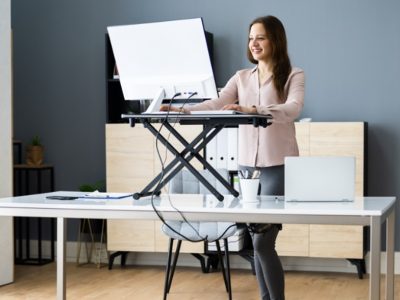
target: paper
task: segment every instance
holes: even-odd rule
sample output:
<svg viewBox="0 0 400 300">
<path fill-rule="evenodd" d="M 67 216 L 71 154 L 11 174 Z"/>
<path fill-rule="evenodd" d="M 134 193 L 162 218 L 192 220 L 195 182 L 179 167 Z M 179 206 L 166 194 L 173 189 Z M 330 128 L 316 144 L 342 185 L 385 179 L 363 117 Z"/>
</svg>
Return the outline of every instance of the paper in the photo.
<svg viewBox="0 0 400 300">
<path fill-rule="evenodd" d="M 118 199 L 128 197 L 134 195 L 131 193 L 111 193 L 94 191 L 94 192 L 86 194 L 81 198 L 92 199 Z"/>
</svg>

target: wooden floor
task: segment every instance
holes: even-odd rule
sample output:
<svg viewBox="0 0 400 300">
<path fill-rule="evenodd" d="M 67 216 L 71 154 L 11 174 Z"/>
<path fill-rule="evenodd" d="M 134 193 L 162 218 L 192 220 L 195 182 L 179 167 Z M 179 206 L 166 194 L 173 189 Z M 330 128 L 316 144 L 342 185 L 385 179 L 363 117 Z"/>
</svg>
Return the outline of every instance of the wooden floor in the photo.
<svg viewBox="0 0 400 300">
<path fill-rule="evenodd" d="M 105 267 L 99 269 L 94 265 L 77 266 L 69 262 L 67 266 L 67 299 L 110 299 L 114 300 L 127 299 L 151 299 L 162 299 L 164 276 L 164 267 L 144 267 L 130 266 L 123 268 L 116 267 L 110 271 Z M 334 300 L 347 300 L 368 299 L 368 277 L 360 281 L 355 274 L 304 272 L 286 272 L 286 300 Z M 55 299 L 56 292 L 55 263 L 42 266 L 16 266 L 14 283 L 0 287 L 0 300 L 17 299 Z M 187 268 L 179 267 L 176 272 L 169 297 L 170 300 L 188 300 L 207 299 L 218 300 L 227 298 L 221 273 L 217 272 L 203 275 L 198 268 Z M 233 300 L 246 300 L 259 299 L 256 279 L 249 270 L 232 270 Z M 400 299 L 400 276 L 396 276 L 395 291 L 395 299 Z"/>
</svg>

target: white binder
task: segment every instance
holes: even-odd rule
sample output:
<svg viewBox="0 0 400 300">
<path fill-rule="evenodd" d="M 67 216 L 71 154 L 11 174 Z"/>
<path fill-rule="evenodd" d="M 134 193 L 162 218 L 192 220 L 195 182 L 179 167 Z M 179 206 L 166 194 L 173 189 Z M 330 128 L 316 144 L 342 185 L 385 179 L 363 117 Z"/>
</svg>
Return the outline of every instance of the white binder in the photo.
<svg viewBox="0 0 400 300">
<path fill-rule="evenodd" d="M 230 171 L 239 169 L 238 168 L 238 162 L 237 158 L 238 154 L 238 128 L 227 128 L 228 133 L 227 150 L 227 169 Z"/>
<path fill-rule="evenodd" d="M 215 136 L 206 146 L 206 161 L 214 168 L 216 168 L 217 148 L 217 136 Z"/>
<path fill-rule="evenodd" d="M 217 159 L 216 168 L 219 169 L 227 169 L 228 147 L 228 130 L 229 129 L 225 128 L 218 133 L 217 138 Z"/>
</svg>

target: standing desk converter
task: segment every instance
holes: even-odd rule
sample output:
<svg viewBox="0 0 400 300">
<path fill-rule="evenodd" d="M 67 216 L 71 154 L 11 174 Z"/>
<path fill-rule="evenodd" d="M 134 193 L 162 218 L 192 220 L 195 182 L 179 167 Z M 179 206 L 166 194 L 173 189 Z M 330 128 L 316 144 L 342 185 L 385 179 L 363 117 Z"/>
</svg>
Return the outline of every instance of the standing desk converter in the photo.
<svg viewBox="0 0 400 300">
<path fill-rule="evenodd" d="M 230 115 L 220 114 L 179 114 L 158 113 L 154 114 L 123 114 L 122 119 L 128 119 L 131 127 L 134 127 L 136 123 L 141 122 L 155 137 L 159 141 L 176 157 L 140 192 L 133 194 L 134 199 L 138 199 L 144 196 L 159 195 L 162 188 L 184 167 L 186 167 L 218 200 L 222 201 L 225 198 L 192 166 L 190 162 L 194 157 L 234 196 L 236 197 L 240 194 L 206 161 L 207 160 L 198 153 L 226 126 L 248 125 L 266 127 L 272 124 L 272 115 L 244 114 L 234 114 Z M 175 122 L 184 125 L 203 125 L 203 130 L 191 141 L 187 141 L 174 127 Z M 185 148 L 180 152 L 168 141 L 168 134 L 172 134 Z M 155 128 L 151 123 L 161 123 L 167 130 L 167 134 L 162 134 L 162 131 Z"/>
</svg>

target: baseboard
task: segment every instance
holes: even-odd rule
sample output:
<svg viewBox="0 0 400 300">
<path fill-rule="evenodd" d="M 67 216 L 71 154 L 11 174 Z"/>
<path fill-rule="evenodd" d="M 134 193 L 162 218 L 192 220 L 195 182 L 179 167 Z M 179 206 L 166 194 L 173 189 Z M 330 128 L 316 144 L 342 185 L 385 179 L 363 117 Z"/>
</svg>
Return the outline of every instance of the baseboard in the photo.
<svg viewBox="0 0 400 300">
<path fill-rule="evenodd" d="M 280 257 L 285 270 L 290 271 L 308 271 L 331 272 L 356 273 L 356 268 L 348 261 L 344 259 L 322 258 L 296 257 Z M 167 253 L 137 252 L 130 252 L 127 258 L 127 265 L 134 265 L 164 266 L 167 259 Z M 104 243 L 101 248 L 99 243 L 96 242 L 95 249 L 99 251 L 92 253 L 92 263 L 108 263 L 106 247 Z M 250 263 L 238 255 L 233 255 L 230 257 L 231 267 L 237 269 L 251 269 Z M 182 253 L 179 258 L 179 265 L 191 267 L 200 267 L 199 263 L 197 259 L 191 255 L 186 253 Z M 69 241 L 67 244 L 67 262 L 77 262 L 77 255 L 78 243 Z M 50 241 L 42 241 L 42 254 L 44 258 L 49 257 L 51 252 L 50 249 Z M 87 258 L 85 244 L 82 242 L 79 262 L 83 263 L 87 262 Z M 395 275 L 400 274 L 400 252 L 395 252 Z M 32 240 L 30 245 L 31 251 L 31 255 L 33 258 L 37 257 L 37 241 Z M 382 273 L 386 273 L 386 252 L 381 253 L 381 269 Z M 369 273 L 369 253 L 366 254 L 366 265 L 367 273 Z M 115 266 L 120 264 L 120 259 L 118 256 L 114 262 Z M 90 247 L 90 243 L 86 246 Z"/>
</svg>

